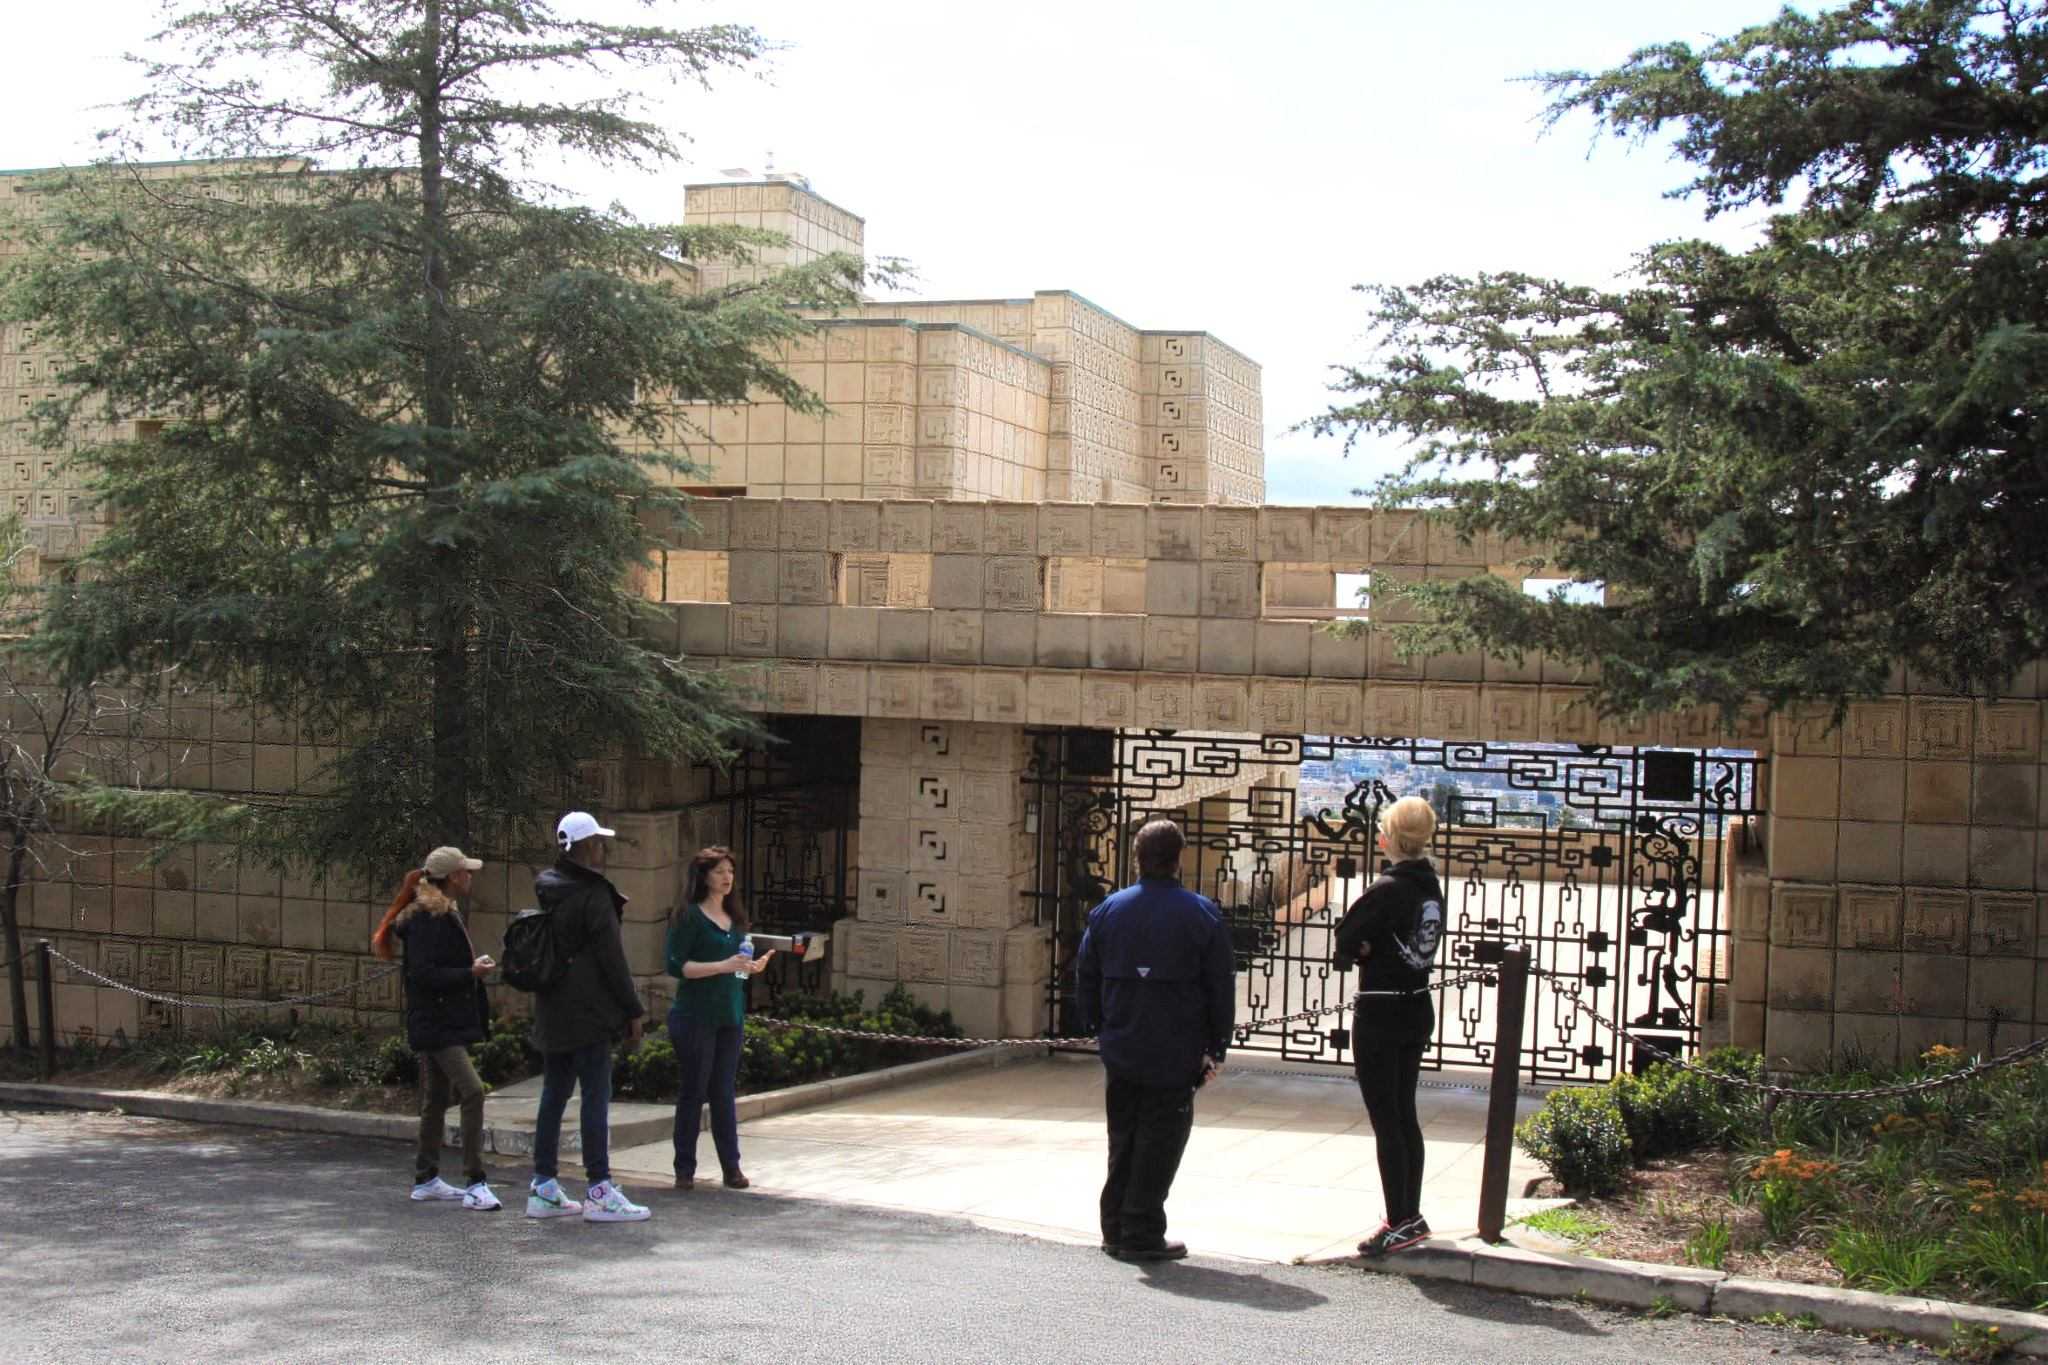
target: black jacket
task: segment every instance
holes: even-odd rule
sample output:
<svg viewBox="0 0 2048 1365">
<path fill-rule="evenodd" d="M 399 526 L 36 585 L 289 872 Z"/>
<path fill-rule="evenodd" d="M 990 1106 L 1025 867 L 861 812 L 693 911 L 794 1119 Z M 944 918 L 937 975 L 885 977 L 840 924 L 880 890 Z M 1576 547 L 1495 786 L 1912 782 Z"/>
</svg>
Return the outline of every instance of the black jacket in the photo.
<svg viewBox="0 0 2048 1365">
<path fill-rule="evenodd" d="M 1445 917 L 1444 897 L 1439 880 L 1427 859 L 1415 859 L 1390 866 L 1349 909 L 1336 928 L 1333 965 L 1340 971 L 1362 966 L 1359 991 L 1421 992 L 1428 983 L 1442 937 Z M 1355 1047 L 1371 1046 L 1374 1042 L 1413 1043 L 1427 1040 L 1433 1030 L 1433 1010 L 1426 992 L 1406 995 L 1362 995 L 1357 1004 Z M 1361 965 L 1358 954 L 1366 943 L 1372 949 Z"/>
<path fill-rule="evenodd" d="M 1202 1073 L 1205 1057 L 1224 1058 L 1234 1023 L 1235 983 L 1230 934 L 1216 905 L 1172 879 L 1148 879 L 1105 898 L 1089 915 L 1077 963 L 1077 1002 L 1084 1028 L 1097 1030 L 1102 1063 L 1113 1076 L 1142 1085 L 1166 1088 L 1193 1087 Z"/>
<path fill-rule="evenodd" d="M 393 931 L 403 944 L 407 1043 L 416 1053 L 482 1041 L 488 1029 L 489 1003 L 484 985 L 471 971 L 477 955 L 458 909 L 437 887 L 422 879 L 412 904 L 402 911 Z"/>
<path fill-rule="evenodd" d="M 625 955 L 620 925 L 626 900 L 603 875 L 564 858 L 535 877 L 535 892 L 539 908 L 548 911 L 557 950 L 570 961 L 557 985 L 535 996 L 534 1045 L 542 1054 L 572 1051 L 593 1043 L 615 1041 L 627 1022 L 644 1014 Z"/>
</svg>

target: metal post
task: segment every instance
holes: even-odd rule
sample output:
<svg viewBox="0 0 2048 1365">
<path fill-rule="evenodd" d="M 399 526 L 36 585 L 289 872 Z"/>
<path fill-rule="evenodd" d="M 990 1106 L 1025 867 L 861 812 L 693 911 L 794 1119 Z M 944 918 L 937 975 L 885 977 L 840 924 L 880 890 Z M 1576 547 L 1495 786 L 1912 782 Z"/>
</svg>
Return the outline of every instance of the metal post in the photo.
<svg viewBox="0 0 2048 1365">
<path fill-rule="evenodd" d="M 55 1032 L 54 989 L 51 950 L 51 943 L 46 939 L 40 939 L 37 946 L 39 982 L 39 1023 L 41 1032 L 39 1062 L 40 1078 L 45 1081 L 53 1079 L 55 1068 Z"/>
<path fill-rule="evenodd" d="M 1478 1216 L 1478 1234 L 1488 1244 L 1502 1241 L 1517 1102 L 1530 953 L 1526 946 L 1506 948 L 1500 964 L 1496 1030 Z"/>
</svg>

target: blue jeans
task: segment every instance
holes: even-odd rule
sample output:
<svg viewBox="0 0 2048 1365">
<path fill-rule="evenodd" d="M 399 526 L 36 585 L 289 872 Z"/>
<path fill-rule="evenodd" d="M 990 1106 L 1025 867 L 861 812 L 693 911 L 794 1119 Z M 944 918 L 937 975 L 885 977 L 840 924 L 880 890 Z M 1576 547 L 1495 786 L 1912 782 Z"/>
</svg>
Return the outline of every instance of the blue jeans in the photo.
<svg viewBox="0 0 2048 1365">
<path fill-rule="evenodd" d="M 586 1177 L 592 1184 L 610 1179 L 608 1115 L 611 1092 L 611 1046 L 601 1040 L 571 1051 L 543 1055 L 543 1085 L 536 1117 L 534 1144 L 534 1174 L 537 1181 L 557 1178 L 561 1124 L 572 1089 L 581 1088 L 580 1122 L 582 1147 Z"/>
<path fill-rule="evenodd" d="M 740 1170 L 735 1095 L 743 1032 L 740 1027 L 707 1025 L 672 1012 L 668 1018 L 669 1035 L 678 1061 L 680 1085 L 673 1132 L 675 1174 L 694 1177 L 701 1112 L 708 1098 L 714 1143 L 723 1172 L 729 1174 Z"/>
</svg>

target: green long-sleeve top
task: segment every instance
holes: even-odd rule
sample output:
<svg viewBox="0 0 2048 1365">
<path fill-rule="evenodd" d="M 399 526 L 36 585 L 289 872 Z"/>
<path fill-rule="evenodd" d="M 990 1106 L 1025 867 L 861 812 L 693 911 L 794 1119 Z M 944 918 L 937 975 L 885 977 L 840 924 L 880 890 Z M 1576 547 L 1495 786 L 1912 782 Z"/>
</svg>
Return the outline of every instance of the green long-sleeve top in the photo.
<svg viewBox="0 0 2048 1365">
<path fill-rule="evenodd" d="M 683 907 L 674 917 L 666 941 L 667 971 L 679 981 L 672 1012 L 689 1021 L 717 1027 L 743 1027 L 745 1007 L 743 979 L 733 972 L 691 979 L 682 975 L 685 962 L 710 963 L 722 962 L 737 953 L 744 935 L 736 929 L 721 930 L 697 905 Z"/>
</svg>

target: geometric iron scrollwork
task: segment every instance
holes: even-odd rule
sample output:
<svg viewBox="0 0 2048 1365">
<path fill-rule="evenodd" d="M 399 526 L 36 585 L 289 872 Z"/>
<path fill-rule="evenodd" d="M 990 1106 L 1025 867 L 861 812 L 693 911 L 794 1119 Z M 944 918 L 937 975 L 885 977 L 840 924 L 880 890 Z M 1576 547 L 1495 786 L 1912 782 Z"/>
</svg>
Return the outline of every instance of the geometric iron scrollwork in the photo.
<svg viewBox="0 0 2048 1365">
<path fill-rule="evenodd" d="M 803 731 L 782 736 L 785 742 L 747 751 L 724 767 L 703 765 L 710 790 L 698 808 L 722 804 L 728 844 L 739 867 L 738 883 L 752 926 L 765 933 L 829 932 L 835 922 L 855 913 L 847 870 L 849 833 L 856 825 L 858 771 L 832 757 L 859 750 L 858 720 L 832 717 L 769 717 L 771 727 L 803 725 Z M 767 972 L 747 983 L 775 1000 L 788 988 L 821 995 L 829 988 L 828 965 L 822 955 L 793 969 Z"/>
<path fill-rule="evenodd" d="M 1382 866 L 1374 841 L 1378 810 L 1403 794 L 1427 795 L 1441 816 L 1432 856 L 1448 902 L 1439 981 L 1498 961 L 1508 945 L 1528 946 L 1534 963 L 1574 982 L 1601 1013 L 1668 1035 L 1675 1051 L 1698 1050 L 1710 1013 L 1726 1000 L 1728 936 L 1720 914 L 1724 841 L 1743 838 L 1759 792 L 1760 761 L 1749 753 L 1340 736 L 1233 737 L 1138 730 L 1033 729 L 1024 795 L 1036 815 L 1037 922 L 1053 927 L 1053 1020 L 1060 1031 L 1071 998 L 1071 963 L 1088 910 L 1133 877 L 1128 837 L 1149 818 L 1175 818 L 1188 836 L 1182 879 L 1219 903 L 1230 926 L 1238 973 L 1238 1046 L 1294 1059 L 1348 1063 L 1351 1019 L 1333 1012 L 1311 1027 L 1268 1025 L 1267 1020 L 1347 999 L 1356 981 L 1329 963 L 1333 926 Z M 1633 1052 L 1538 989 L 1531 992 L 1522 1069 L 1535 1080 L 1603 1080 Z M 1477 984 L 1435 992 L 1437 1026 L 1427 1063 L 1435 1067 L 1491 1064 L 1492 992 Z M 1305 763 L 1341 779 L 1339 799 L 1304 801 L 1297 780 Z"/>
</svg>

